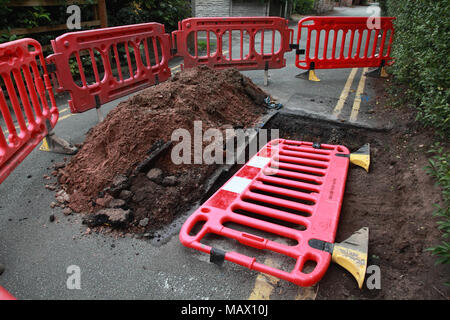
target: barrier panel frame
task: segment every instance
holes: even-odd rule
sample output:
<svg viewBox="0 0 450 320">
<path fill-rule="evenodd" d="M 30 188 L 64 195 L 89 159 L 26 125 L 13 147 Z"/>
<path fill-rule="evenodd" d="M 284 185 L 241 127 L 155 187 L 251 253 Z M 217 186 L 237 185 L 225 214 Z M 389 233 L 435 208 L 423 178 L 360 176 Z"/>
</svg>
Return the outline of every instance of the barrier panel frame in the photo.
<svg viewBox="0 0 450 320">
<path fill-rule="evenodd" d="M 311 16 L 301 19 L 298 23 L 296 46 L 300 46 L 302 28 L 306 28 L 307 32 L 306 47 L 298 50 L 304 50 L 305 57 L 301 60 L 299 51 L 296 54 L 295 64 L 298 68 L 307 70 L 322 69 L 352 68 L 369 67 L 382 67 L 386 65 L 392 65 L 394 62 L 394 58 L 390 56 L 394 35 L 393 17 L 374 17 L 371 19 L 379 19 L 380 27 L 376 28 L 375 22 L 372 29 L 368 28 L 368 22 L 371 17 L 347 17 L 325 16 Z M 379 46 L 372 46 L 372 52 L 368 52 L 369 45 L 367 40 L 364 50 L 364 55 L 360 58 L 361 48 L 361 42 L 364 29 L 369 31 L 375 30 L 375 38 L 378 42 L 378 35 L 382 32 L 381 46 L 379 48 L 379 52 L 383 53 L 385 46 L 387 31 L 391 32 L 386 53 L 376 56 L 376 50 Z M 336 44 L 339 30 L 343 30 L 343 36 L 341 39 L 345 47 L 345 38 L 348 31 L 351 31 L 350 44 L 349 49 L 347 49 L 347 57 L 344 56 L 343 47 L 340 51 L 337 59 L 336 54 L 337 47 Z M 319 54 L 320 34 L 322 30 L 326 30 L 324 45 L 327 49 L 332 47 L 332 58 L 327 58 L 327 50 L 322 50 L 322 58 L 319 58 Z M 311 32 L 316 31 L 315 44 L 314 42 L 315 51 L 313 57 L 310 56 L 311 38 Z M 357 51 L 353 57 L 350 57 L 354 42 L 355 32 L 357 29 L 359 36 L 358 35 Z M 330 30 L 334 30 L 334 36 L 332 40 L 329 35 Z"/>
<path fill-rule="evenodd" d="M 8 137 L 5 137 L 4 131 L 0 132 L 0 183 L 4 181 L 8 176 L 27 156 L 40 142 L 57 123 L 59 114 L 45 62 L 41 45 L 35 39 L 25 38 L 6 43 L 0 44 L 0 76 L 4 82 L 6 90 L 10 99 L 10 103 L 13 110 L 9 108 L 3 89 L 0 88 L 0 111 L 4 120 Z M 14 124 L 13 113 L 15 116 L 18 126 Z"/>
<path fill-rule="evenodd" d="M 311 286 L 318 282 L 324 275 L 331 261 L 330 253 L 312 248 L 308 242 L 313 239 L 334 243 L 345 186 L 349 163 L 349 158 L 335 155 L 349 155 L 349 150 L 343 146 L 322 144 L 319 150 L 310 142 L 279 139 L 270 142 L 253 157 L 213 195 L 188 218 L 182 227 L 179 236 L 180 241 L 183 245 L 211 255 L 211 262 L 225 260 L 295 283 L 300 286 Z M 301 162 L 313 165 L 319 162 L 313 159 L 328 159 L 327 169 L 302 168 L 325 175 L 319 177 L 300 174 L 296 175 L 321 182 L 317 185 L 288 181 L 290 187 L 310 188 L 314 192 L 300 195 L 306 199 L 313 200 L 315 205 L 298 204 L 297 208 L 292 202 L 287 201 L 282 205 L 309 211 L 311 215 L 307 217 L 296 215 L 252 205 L 253 209 L 242 201 L 249 196 L 251 188 L 261 188 L 261 181 L 272 182 L 277 180 L 264 173 L 275 163 L 278 156 L 286 157 L 286 152 L 290 161 L 294 159 L 294 154 L 302 155 Z M 250 257 L 234 251 L 223 251 L 200 242 L 206 235 L 211 233 L 236 240 L 240 243 L 256 249 L 272 251 L 296 259 L 295 267 L 290 273 L 258 262 L 254 257 Z M 295 240 L 299 243 L 293 247 L 244 232 L 237 231 L 224 226 L 224 222 L 233 222 Z M 299 230 L 235 213 L 235 209 L 260 210 L 259 214 L 304 226 L 307 230 Z M 301 272 L 308 261 L 313 261 L 317 264 L 311 273 Z M 205 223 L 197 234 L 190 233 L 199 222 Z M 273 204 L 273 199 L 266 199 L 259 194 L 255 199 Z M 280 194 L 280 188 L 273 188 L 271 192 Z M 294 192 L 287 189 L 286 194 L 293 196 Z M 270 186 L 263 186 L 268 191 Z"/>
<path fill-rule="evenodd" d="M 7 291 L 7 290 L 0 286 L 0 300 L 17 300 L 14 296 Z"/>
<path fill-rule="evenodd" d="M 172 33 L 172 43 L 176 44 L 175 55 L 184 58 L 184 67 L 189 68 L 204 64 L 216 69 L 220 69 L 234 67 L 240 70 L 258 70 L 279 69 L 286 66 L 286 60 L 283 55 L 293 49 L 289 45 L 293 39 L 293 30 L 288 27 L 288 20 L 280 17 L 263 17 L 211 17 L 191 18 L 185 19 L 179 23 L 179 29 Z M 214 33 L 217 40 L 216 51 L 212 55 L 207 48 L 207 56 L 198 56 L 197 42 L 197 38 L 195 37 L 194 49 L 196 50 L 197 56 L 193 56 L 189 53 L 188 46 L 188 37 L 191 32 L 202 32 L 202 31 Z M 272 50 L 266 54 L 261 49 L 261 54 L 256 51 L 255 45 L 255 38 L 257 33 L 262 30 L 268 31 L 271 30 L 280 32 L 281 41 L 279 50 L 275 53 L 274 48 L 274 41 L 272 37 Z M 231 35 L 233 31 L 241 31 L 240 52 L 240 59 L 226 59 L 226 55 L 223 51 L 223 36 L 227 31 Z M 243 56 L 243 32 L 247 32 L 249 36 L 249 45 L 247 57 Z M 233 47 L 232 46 L 229 39 L 229 47 Z M 264 37 L 260 40 L 263 42 Z"/>
<path fill-rule="evenodd" d="M 121 97 L 167 80 L 172 75 L 168 64 L 171 54 L 170 34 L 165 33 L 164 25 L 154 22 L 73 32 L 67 33 L 51 41 L 54 53 L 47 57 L 47 62 L 54 65 L 54 78 L 58 84 L 55 89 L 59 92 L 68 91 L 71 97 L 69 104 L 72 113 L 80 113 L 95 108 L 99 108 L 101 105 Z M 92 58 L 95 50 L 100 53 L 104 70 L 104 77 L 100 79 L 97 65 L 93 66 L 95 77 L 95 83 L 89 85 L 85 78 L 81 60 L 78 53 L 83 50 L 88 50 Z M 131 44 L 134 54 L 136 71 L 127 78 L 123 78 L 122 69 L 118 71 L 119 81 L 114 75 L 112 69 L 112 60 L 118 66 L 117 44 L 126 44 L 128 68 L 132 69 L 130 57 L 131 53 L 127 46 Z M 158 54 L 156 66 L 150 63 L 148 44 L 144 40 L 152 37 L 160 42 L 161 58 Z M 82 83 L 81 87 L 74 82 L 70 68 L 69 59 L 75 53 Z M 143 40 L 146 48 L 146 66 L 141 58 L 140 45 Z M 109 53 L 110 49 L 115 50 L 110 60 Z"/>
</svg>

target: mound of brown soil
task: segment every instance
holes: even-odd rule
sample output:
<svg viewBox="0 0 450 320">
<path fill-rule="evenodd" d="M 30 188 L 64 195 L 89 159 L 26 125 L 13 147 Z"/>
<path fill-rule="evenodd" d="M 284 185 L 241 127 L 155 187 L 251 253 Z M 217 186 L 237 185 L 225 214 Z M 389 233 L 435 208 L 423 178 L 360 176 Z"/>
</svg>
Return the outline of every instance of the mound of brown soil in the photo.
<svg viewBox="0 0 450 320">
<path fill-rule="evenodd" d="M 209 128 L 216 128 L 224 131 L 228 128 L 253 127 L 266 109 L 263 104 L 263 99 L 268 95 L 236 70 L 215 71 L 205 67 L 198 67 L 175 75 L 171 80 L 145 90 L 121 103 L 109 113 L 105 120 L 91 129 L 81 149 L 59 173 L 58 180 L 69 196 L 69 207 L 76 212 L 95 212 L 108 208 L 123 208 L 124 217 L 131 210 L 135 227 L 143 229 L 172 221 L 174 215 L 185 209 L 188 204 L 200 198 L 204 181 L 216 168 L 212 165 L 174 165 L 170 157 L 170 139 L 174 129 L 183 128 L 193 133 L 194 121 L 201 120 L 203 131 Z M 159 155 L 157 151 L 164 145 L 167 149 Z M 114 217 L 119 212 L 113 211 Z"/>
</svg>

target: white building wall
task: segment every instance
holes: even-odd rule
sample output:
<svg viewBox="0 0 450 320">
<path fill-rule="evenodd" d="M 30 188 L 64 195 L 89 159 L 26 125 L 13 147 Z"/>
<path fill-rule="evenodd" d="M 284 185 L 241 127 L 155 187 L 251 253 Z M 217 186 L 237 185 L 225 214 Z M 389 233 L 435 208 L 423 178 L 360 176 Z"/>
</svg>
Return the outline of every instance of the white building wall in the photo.
<svg viewBox="0 0 450 320">
<path fill-rule="evenodd" d="M 244 17 L 249 16 L 266 16 L 268 8 L 267 3 L 269 2 L 257 0 L 233 0 L 232 3 L 231 12 L 232 16 Z"/>
<path fill-rule="evenodd" d="M 211 17 L 230 16 L 231 0 L 194 0 L 193 6 L 194 12 L 195 17 Z"/>
</svg>

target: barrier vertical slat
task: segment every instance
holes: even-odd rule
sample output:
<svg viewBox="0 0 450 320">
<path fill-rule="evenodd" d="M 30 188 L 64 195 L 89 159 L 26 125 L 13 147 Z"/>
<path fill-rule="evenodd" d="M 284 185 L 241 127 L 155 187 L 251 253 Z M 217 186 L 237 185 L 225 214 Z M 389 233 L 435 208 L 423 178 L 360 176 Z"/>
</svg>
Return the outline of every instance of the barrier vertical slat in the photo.
<svg viewBox="0 0 450 320">
<path fill-rule="evenodd" d="M 386 32 L 384 32 L 383 31 L 382 36 L 380 47 L 379 55 L 383 57 L 384 57 L 384 48 L 386 37 Z"/>
<path fill-rule="evenodd" d="M 17 83 L 17 88 L 19 92 L 20 99 L 28 121 L 28 125 L 32 127 L 31 128 L 35 126 L 36 124 L 31 108 L 28 98 L 23 80 L 21 74 L 20 70 L 16 69 L 17 70 L 13 70 L 13 74 L 16 85 Z"/>
<path fill-rule="evenodd" d="M 345 58 L 344 57 L 343 53 L 344 51 L 346 40 L 346 32 L 343 30 L 342 34 L 340 50 L 339 54 L 339 58 L 341 59 Z"/>
<path fill-rule="evenodd" d="M 347 57 L 351 59 L 353 58 L 353 54 L 352 56 L 353 50 L 354 35 L 355 36 L 354 30 L 350 30 L 350 39 L 349 48 L 347 53 Z"/>
<path fill-rule="evenodd" d="M 40 72 L 36 63 L 32 63 L 30 64 L 31 70 L 31 74 L 33 79 L 37 94 L 40 100 L 40 104 L 42 113 L 43 116 L 47 116 L 50 111 L 47 101 L 45 98 L 45 90 L 48 90 L 46 86 L 44 84 L 40 76 Z M 56 104 L 53 104 L 53 100 L 50 100 L 51 104 L 56 106 Z M 52 91 L 49 95 L 49 96 L 53 96 L 53 92 Z M 51 85 L 47 87 L 51 88 Z"/>
<path fill-rule="evenodd" d="M 1 92 L 0 98 L 1 96 L 0 104 L 2 115 L 5 120 L 6 125 L 10 135 L 17 136 L 17 134 L 14 124 L 13 126 L 13 121 L 10 113 L 8 107 L 3 91 L 0 86 L 0 94 Z"/>
<path fill-rule="evenodd" d="M 371 54 L 371 58 L 375 57 L 376 50 L 378 46 L 377 47 L 378 42 L 378 38 L 379 30 L 375 30 L 375 33 L 373 42 L 373 46 Z"/>
<path fill-rule="evenodd" d="M 79 53 L 80 52 L 76 52 L 75 55 L 78 66 L 83 87 L 87 87 L 87 83 L 86 78 L 84 71 L 84 70 Z"/>
<path fill-rule="evenodd" d="M 314 58 L 316 58 L 316 60 L 319 56 L 319 50 L 320 36 L 320 32 L 316 32 L 315 50 L 314 54 Z"/>
<path fill-rule="evenodd" d="M 32 77 L 32 76 L 28 67 L 23 68 L 24 72 L 25 80 L 29 89 L 34 111 L 37 116 L 41 118 L 42 114 L 41 110 L 39 106 L 39 102 L 38 98 Z"/>
<path fill-rule="evenodd" d="M 155 56 L 156 65 L 159 65 L 160 63 L 160 59 L 158 51 L 157 42 L 156 38 L 154 37 L 152 37 L 153 46 L 154 50 Z"/>
<path fill-rule="evenodd" d="M 364 54 L 363 58 L 368 58 L 368 53 L 370 41 L 371 32 L 368 30 L 366 30 L 366 37 L 365 41 L 366 39 L 365 45 Z"/>
<path fill-rule="evenodd" d="M 328 48 L 328 44 L 329 34 L 330 30 L 326 30 L 324 43 L 323 56 L 324 59 L 327 59 Z"/>
<path fill-rule="evenodd" d="M 244 38 L 243 30 L 240 30 L 240 59 L 243 60 L 244 58 L 243 54 L 244 50 L 244 44 L 243 39 L 244 41 L 243 37 Z"/>
<path fill-rule="evenodd" d="M 96 82 L 100 82 L 100 79 L 98 71 L 97 63 L 96 63 L 94 54 L 92 49 L 89 49 L 89 53 L 93 67 L 94 75 Z"/>
<path fill-rule="evenodd" d="M 207 40 L 206 40 L 207 42 L 207 56 L 210 57 L 210 31 L 206 31 L 208 32 L 206 33 L 207 37 L 206 36 Z"/>
<path fill-rule="evenodd" d="M 134 74 L 133 69 L 131 63 L 131 59 L 130 55 L 128 42 L 124 42 L 125 52 L 126 52 L 127 62 L 129 73 L 129 78 L 134 78 Z"/>
<path fill-rule="evenodd" d="M 123 77 L 122 70 L 120 62 L 119 54 L 118 53 L 117 44 L 113 44 L 114 56 L 117 68 L 117 70 L 119 77 L 121 83 L 123 83 L 124 79 Z"/>
<path fill-rule="evenodd" d="M 144 44 L 144 48 L 145 56 L 147 64 L 147 67 L 151 70 L 152 65 L 151 64 L 151 60 L 149 55 L 148 42 L 148 38 L 145 38 L 142 40 Z"/>
<path fill-rule="evenodd" d="M 309 56 L 310 58 L 310 48 L 311 44 L 309 40 L 308 40 L 306 45 L 305 56 L 306 60 Z M 311 35 L 311 30 L 308 29 L 307 32 L 307 39 L 310 39 Z M 308 67 L 309 69 L 309 66 Z"/>
<path fill-rule="evenodd" d="M 5 137 L 3 133 L 4 132 L 0 132 L 0 157 L 3 157 L 5 153 L 5 151 L 7 147 L 7 142 Z M 4 99 L 1 97 L 0 95 L 0 99 Z M 0 104 L 2 103 L 1 101 Z M 1 126 L 0 128 L 1 130 Z"/>
<path fill-rule="evenodd" d="M 331 59 L 335 59 L 336 56 L 337 42 L 338 33 L 337 30 L 334 30 L 333 39 L 333 46 Z"/>
<path fill-rule="evenodd" d="M 19 135 L 27 134 L 27 130 L 25 120 L 21 111 L 18 98 L 16 94 L 16 92 L 10 76 L 12 74 L 8 73 L 6 77 L 4 77 L 4 81 L 8 94 L 10 98 L 13 109 L 20 128 L 20 133 Z"/>
<path fill-rule="evenodd" d="M 230 62 L 232 59 L 232 30 L 230 29 L 227 31 L 229 32 L 228 37 L 229 35 L 228 39 L 229 43 L 228 45 L 229 57 Z"/>
<path fill-rule="evenodd" d="M 271 55 L 273 56 L 275 52 L 274 53 L 275 47 L 275 30 L 272 30 L 272 38 L 271 51 Z"/>
<path fill-rule="evenodd" d="M 264 43 L 265 33 L 265 29 L 263 28 L 261 32 L 261 55 L 264 56 Z"/>
<path fill-rule="evenodd" d="M 198 57 L 198 34 L 196 30 L 194 33 L 194 55 L 197 59 Z"/>
<path fill-rule="evenodd" d="M 358 41 L 357 48 L 355 56 L 356 59 L 360 59 L 360 52 L 362 40 L 363 34 L 358 28 Z"/>
</svg>

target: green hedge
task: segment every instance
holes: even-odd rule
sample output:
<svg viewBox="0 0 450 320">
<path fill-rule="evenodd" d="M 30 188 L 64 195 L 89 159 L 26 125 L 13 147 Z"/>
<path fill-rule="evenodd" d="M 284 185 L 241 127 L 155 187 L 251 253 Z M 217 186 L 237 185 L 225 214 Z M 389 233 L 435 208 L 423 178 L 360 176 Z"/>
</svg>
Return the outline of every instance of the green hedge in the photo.
<svg viewBox="0 0 450 320">
<path fill-rule="evenodd" d="M 314 0 L 294 0 L 293 3 L 293 12 L 299 14 L 310 14 L 314 13 Z"/>
<path fill-rule="evenodd" d="M 167 0 L 163 1 L 155 0 L 108 0 L 107 2 L 108 20 L 110 25 L 118 26 L 123 25 L 150 22 L 158 22 L 164 24 L 166 31 L 172 31 L 177 29 L 178 22 L 189 16 L 191 12 L 190 2 L 186 0 Z"/>
<path fill-rule="evenodd" d="M 158 22 L 164 24 L 167 32 L 177 29 L 178 22 L 190 15 L 190 3 L 186 0 L 167 0 L 163 1 L 151 0 L 106 0 L 108 23 L 109 26 L 115 26 L 148 22 Z M 7 6 L 15 0 L 0 0 L 0 30 L 4 30 L 0 35 L 0 43 L 11 41 L 25 36 L 16 36 L 11 33 L 11 29 L 18 28 L 31 28 L 39 26 L 51 26 L 65 24 L 69 15 L 66 11 L 70 2 L 66 0 L 61 0 L 59 6 L 11 7 Z M 50 44 L 50 40 L 64 33 L 68 32 L 68 30 L 63 30 L 59 31 L 25 35 L 34 38 L 44 45 Z M 89 21 L 94 19 L 94 13 L 91 1 L 86 1 L 84 5 L 79 5 L 81 10 L 81 21 Z M 98 27 L 98 26 L 82 28 L 83 30 Z"/>
<path fill-rule="evenodd" d="M 426 168 L 427 172 L 436 179 L 436 183 L 442 188 L 443 206 L 437 206 L 434 215 L 439 218 L 438 226 L 443 238 L 441 244 L 429 249 L 437 258 L 437 263 L 450 264 L 450 244 L 447 240 L 450 236 L 450 153 L 448 149 L 450 133 L 450 76 L 449 69 L 450 51 L 449 47 L 450 31 L 450 1 L 446 0 L 381 0 L 380 5 L 384 15 L 396 17 L 395 26 L 395 36 L 392 55 L 395 59 L 394 65 L 389 69 L 393 76 L 393 85 L 390 90 L 398 101 L 414 106 L 418 111 L 417 119 L 426 126 L 434 128 L 438 138 L 442 143 L 437 142 L 429 150 L 430 155 L 429 164 Z"/>
<path fill-rule="evenodd" d="M 424 125 L 433 127 L 439 135 L 447 140 L 450 136 L 450 75 L 449 71 L 450 53 L 449 45 L 450 33 L 450 1 L 446 0 L 383 0 L 380 4 L 385 15 L 396 17 L 395 26 L 395 39 L 392 53 L 395 58 L 395 63 L 389 70 L 394 76 L 394 83 L 401 86 L 402 94 L 408 103 L 418 108 L 418 118 Z M 407 88 L 406 92 L 402 92 L 405 86 Z"/>
</svg>

